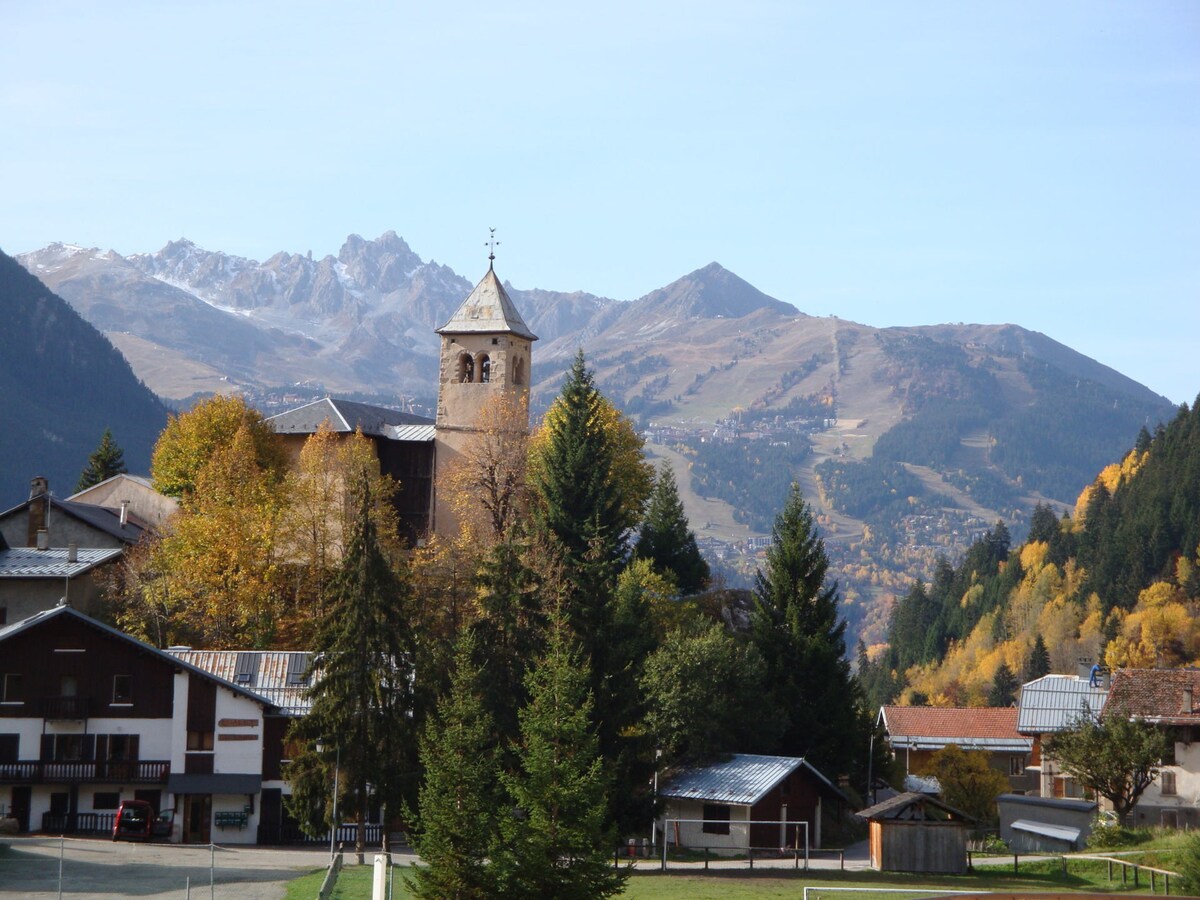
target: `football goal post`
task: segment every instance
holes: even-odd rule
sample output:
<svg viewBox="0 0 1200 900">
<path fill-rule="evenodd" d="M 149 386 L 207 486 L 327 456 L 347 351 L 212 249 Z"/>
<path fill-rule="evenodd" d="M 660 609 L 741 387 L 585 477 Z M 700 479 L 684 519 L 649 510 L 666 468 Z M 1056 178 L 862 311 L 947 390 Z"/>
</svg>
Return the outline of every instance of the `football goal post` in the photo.
<svg viewBox="0 0 1200 900">
<path fill-rule="evenodd" d="M 739 831 L 744 831 L 746 839 L 744 843 L 730 841 L 707 845 L 707 849 L 733 851 L 746 850 L 752 854 L 754 849 L 765 850 L 766 846 L 754 847 L 750 838 L 752 826 L 777 826 L 779 839 L 778 843 L 770 845 L 769 849 L 784 852 L 791 851 L 796 853 L 798 858 L 802 848 L 804 868 L 809 869 L 809 822 L 802 820 L 745 820 L 670 818 L 663 820 L 662 869 L 666 870 L 668 850 L 673 843 L 676 847 L 701 846 L 704 835 L 727 836 Z"/>
</svg>

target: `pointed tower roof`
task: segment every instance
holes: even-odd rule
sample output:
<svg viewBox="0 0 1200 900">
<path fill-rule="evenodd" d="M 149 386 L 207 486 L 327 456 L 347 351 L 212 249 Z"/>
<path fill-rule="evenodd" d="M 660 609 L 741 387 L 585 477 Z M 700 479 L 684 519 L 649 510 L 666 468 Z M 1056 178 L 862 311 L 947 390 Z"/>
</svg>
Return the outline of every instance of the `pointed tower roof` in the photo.
<svg viewBox="0 0 1200 900">
<path fill-rule="evenodd" d="M 488 271 L 445 325 L 435 330 L 438 334 L 471 333 L 511 333 L 532 341 L 537 339 L 522 318 L 490 265 Z"/>
</svg>

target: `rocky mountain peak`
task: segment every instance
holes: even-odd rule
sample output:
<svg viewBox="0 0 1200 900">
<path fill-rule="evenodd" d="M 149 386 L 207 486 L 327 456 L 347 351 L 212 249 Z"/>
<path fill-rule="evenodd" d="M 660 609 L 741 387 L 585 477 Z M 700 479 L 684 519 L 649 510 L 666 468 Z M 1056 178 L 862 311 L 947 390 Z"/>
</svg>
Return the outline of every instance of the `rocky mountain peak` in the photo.
<svg viewBox="0 0 1200 900">
<path fill-rule="evenodd" d="M 653 310 L 657 313 L 682 318 L 740 318 L 761 309 L 767 309 L 783 315 L 794 316 L 798 313 L 792 305 L 768 296 L 716 262 L 712 262 L 643 297 L 634 303 L 645 311 Z"/>
</svg>

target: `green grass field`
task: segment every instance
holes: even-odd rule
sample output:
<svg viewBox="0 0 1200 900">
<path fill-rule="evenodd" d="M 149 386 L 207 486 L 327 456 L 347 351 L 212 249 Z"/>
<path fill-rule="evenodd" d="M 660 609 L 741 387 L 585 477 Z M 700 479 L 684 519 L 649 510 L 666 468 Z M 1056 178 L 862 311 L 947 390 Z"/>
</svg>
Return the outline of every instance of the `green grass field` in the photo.
<svg viewBox="0 0 1200 900">
<path fill-rule="evenodd" d="M 964 876 L 908 876 L 891 873 L 861 872 L 781 872 L 721 871 L 705 875 L 643 871 L 632 875 L 622 896 L 634 900 L 792 900 L 801 896 L 804 886 L 896 888 L 895 894 L 841 892 L 815 893 L 824 900 L 907 900 L 939 890 L 1010 892 L 1024 891 L 1061 892 L 1087 891 L 1117 893 L 1135 891 L 1132 876 L 1123 884 L 1118 870 L 1112 883 L 1107 878 L 1107 864 L 1097 861 L 1070 861 L 1066 876 L 1057 857 L 1044 860 L 1021 859 L 1019 874 L 1013 875 L 1010 862 L 1007 866 L 981 867 Z M 372 868 L 368 866 L 347 866 L 340 877 L 334 897 L 344 900 L 369 900 Z M 324 875 L 323 869 L 292 882 L 288 887 L 287 900 L 310 900 L 316 896 Z M 396 867 L 394 896 L 398 900 L 412 897 L 403 884 L 404 868 Z M 1144 875 L 1138 890 L 1148 894 L 1150 882 Z M 1162 893 L 1162 881 L 1158 881 L 1158 893 Z"/>
</svg>

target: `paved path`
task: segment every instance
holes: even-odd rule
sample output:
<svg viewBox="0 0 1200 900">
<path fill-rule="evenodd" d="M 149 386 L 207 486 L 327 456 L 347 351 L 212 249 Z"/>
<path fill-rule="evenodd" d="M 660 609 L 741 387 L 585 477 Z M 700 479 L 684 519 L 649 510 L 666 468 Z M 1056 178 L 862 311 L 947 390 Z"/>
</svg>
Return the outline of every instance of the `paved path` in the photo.
<svg viewBox="0 0 1200 900">
<path fill-rule="evenodd" d="M 114 842 L 104 839 L 67 839 L 63 844 L 63 897 L 78 900 L 119 896 L 184 900 L 189 877 L 192 900 L 208 900 L 210 879 L 210 852 L 208 846 Z M 241 900 L 278 900 L 284 896 L 286 882 L 328 864 L 328 852 L 310 849 L 272 849 L 218 846 L 212 854 L 214 882 L 213 897 Z M 7 850 L 0 849 L 0 896 L 18 896 L 41 899 L 58 897 L 60 839 L 41 837 L 6 837 L 0 843 L 9 845 Z"/>
</svg>

